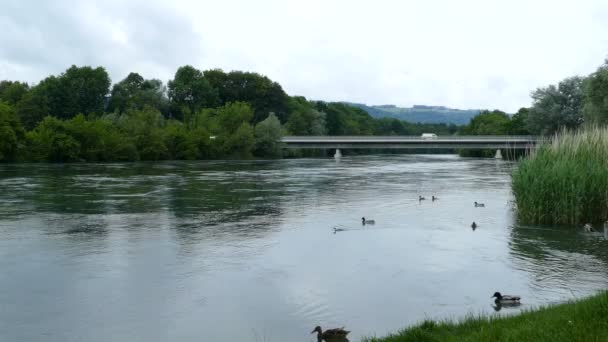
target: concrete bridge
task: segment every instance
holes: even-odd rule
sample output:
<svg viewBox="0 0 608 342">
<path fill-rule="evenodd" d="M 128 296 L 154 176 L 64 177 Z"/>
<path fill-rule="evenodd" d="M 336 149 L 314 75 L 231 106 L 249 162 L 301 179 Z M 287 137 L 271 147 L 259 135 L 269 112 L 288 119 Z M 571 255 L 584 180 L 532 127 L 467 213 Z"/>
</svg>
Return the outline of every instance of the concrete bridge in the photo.
<svg viewBox="0 0 608 342">
<path fill-rule="evenodd" d="M 497 157 L 500 157 L 500 149 L 531 149 L 542 140 L 542 138 L 533 136 L 442 136 L 432 137 L 410 136 L 286 136 L 281 139 L 285 148 L 294 149 L 310 148 L 313 149 L 336 149 L 336 158 L 341 155 L 340 149 L 497 149 Z"/>
</svg>

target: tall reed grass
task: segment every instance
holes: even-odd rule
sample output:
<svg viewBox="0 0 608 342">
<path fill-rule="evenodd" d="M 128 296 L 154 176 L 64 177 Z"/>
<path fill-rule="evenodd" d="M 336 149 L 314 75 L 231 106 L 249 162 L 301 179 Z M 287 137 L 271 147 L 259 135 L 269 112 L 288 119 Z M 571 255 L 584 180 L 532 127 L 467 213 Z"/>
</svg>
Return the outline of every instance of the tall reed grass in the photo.
<svg viewBox="0 0 608 342">
<path fill-rule="evenodd" d="M 562 132 L 554 136 L 550 142 L 543 144 L 522 161 L 512 175 L 512 187 L 515 197 L 518 219 L 524 223 L 557 224 L 573 224 L 603 222 L 608 218 L 608 127 L 588 127 L 574 132 Z"/>
</svg>

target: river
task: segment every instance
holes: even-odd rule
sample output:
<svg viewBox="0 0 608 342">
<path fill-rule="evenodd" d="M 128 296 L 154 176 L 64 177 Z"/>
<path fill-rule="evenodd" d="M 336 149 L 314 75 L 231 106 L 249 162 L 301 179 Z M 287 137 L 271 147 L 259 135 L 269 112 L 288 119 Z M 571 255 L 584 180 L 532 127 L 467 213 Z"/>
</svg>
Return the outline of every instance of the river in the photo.
<svg viewBox="0 0 608 342">
<path fill-rule="evenodd" d="M 587 233 L 567 227 L 523 226 L 515 223 L 509 175 L 516 164 L 504 161 L 461 158 L 453 155 L 350 156 L 338 162 L 330 159 L 103 164 L 0 164 L 0 341 L 317 341 L 310 332 L 317 324 L 328 328 L 345 325 L 353 342 L 365 336 L 382 335 L 427 318 L 458 318 L 470 313 L 506 314 L 589 295 L 608 287 L 608 243 L 602 233 Z M 490 297 L 495 291 L 522 296 L 522 306 L 496 312 Z M 361 225 L 361 216 L 377 221 L 375 225 Z M 486 203 L 484 208 L 474 208 L 473 201 Z M 474 220 L 480 226 L 474 231 L 470 226 Z M 417 201 L 420 194 L 428 200 Z"/>
</svg>

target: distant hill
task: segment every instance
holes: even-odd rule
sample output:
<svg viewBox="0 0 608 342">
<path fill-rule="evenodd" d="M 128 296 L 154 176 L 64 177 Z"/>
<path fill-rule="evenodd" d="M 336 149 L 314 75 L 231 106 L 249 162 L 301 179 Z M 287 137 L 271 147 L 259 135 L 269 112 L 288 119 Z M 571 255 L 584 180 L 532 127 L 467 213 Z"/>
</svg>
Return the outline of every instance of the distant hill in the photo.
<svg viewBox="0 0 608 342">
<path fill-rule="evenodd" d="M 364 104 L 345 102 L 344 103 L 363 109 L 368 112 L 372 117 L 379 118 L 386 117 L 395 118 L 414 123 L 441 123 L 461 125 L 468 124 L 471 118 L 478 114 L 481 111 L 477 109 L 462 110 L 449 108 L 442 106 L 433 106 L 415 105 L 409 108 L 404 108 L 393 105 L 387 105 L 369 106 Z"/>
</svg>

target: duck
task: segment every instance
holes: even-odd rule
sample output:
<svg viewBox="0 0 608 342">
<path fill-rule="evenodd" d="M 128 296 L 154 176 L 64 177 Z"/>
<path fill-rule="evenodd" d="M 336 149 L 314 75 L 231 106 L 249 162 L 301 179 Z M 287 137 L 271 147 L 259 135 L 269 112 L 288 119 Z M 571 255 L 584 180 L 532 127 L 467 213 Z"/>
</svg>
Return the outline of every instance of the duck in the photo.
<svg viewBox="0 0 608 342">
<path fill-rule="evenodd" d="M 333 228 L 334 232 L 334 233 L 339 232 L 345 231 L 345 229 L 343 228 L 339 228 L 335 227 Z"/>
<path fill-rule="evenodd" d="M 433 195 L 432 196 L 432 201 L 435 201 L 439 199 L 439 198 Z"/>
<path fill-rule="evenodd" d="M 483 203 L 479 203 L 475 201 L 474 204 L 475 207 L 485 207 L 485 204 Z"/>
<path fill-rule="evenodd" d="M 474 231 L 478 226 L 474 220 L 472 224 L 471 223 L 471 227 Z"/>
<path fill-rule="evenodd" d="M 363 225 L 368 224 L 373 224 L 371 225 L 375 224 L 375 221 L 373 220 L 366 220 L 365 217 L 362 217 L 362 223 Z"/>
<path fill-rule="evenodd" d="M 496 298 L 494 302 L 498 305 L 507 305 L 511 304 L 512 305 L 516 304 L 520 304 L 520 300 L 521 298 L 520 296 L 508 295 L 503 295 L 502 296 L 500 292 L 495 292 L 493 296 L 490 298 Z"/>
<path fill-rule="evenodd" d="M 594 230 L 591 224 L 590 223 L 586 223 L 583 228 L 584 228 L 585 233 L 586 232 L 594 232 Z"/>
<path fill-rule="evenodd" d="M 328 341 L 338 340 L 340 339 L 344 340 L 350 331 L 344 330 L 344 327 L 340 328 L 329 329 L 325 331 L 324 332 L 320 326 L 316 326 L 312 332 L 311 333 L 311 334 L 317 332 L 317 338 L 318 342 L 322 342 L 323 340 Z"/>
<path fill-rule="evenodd" d="M 424 197 L 419 195 L 419 201 L 425 200 L 425 198 Z"/>
</svg>

